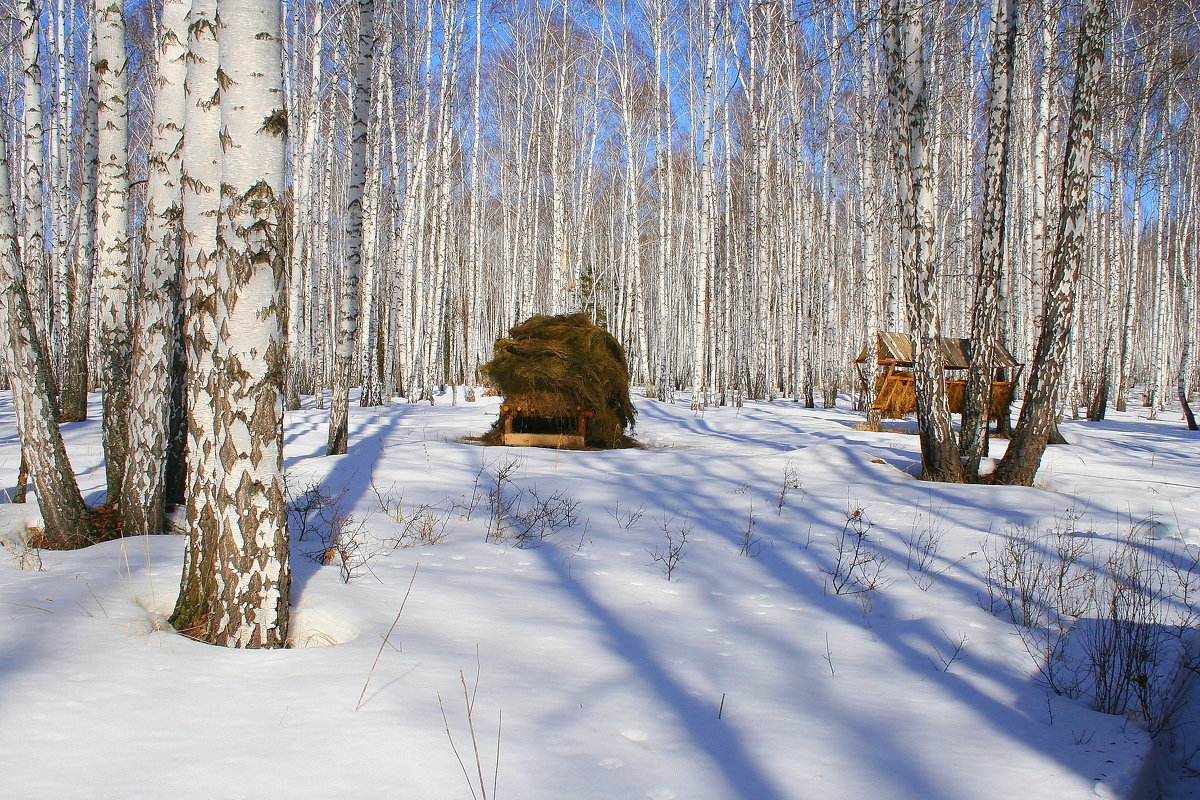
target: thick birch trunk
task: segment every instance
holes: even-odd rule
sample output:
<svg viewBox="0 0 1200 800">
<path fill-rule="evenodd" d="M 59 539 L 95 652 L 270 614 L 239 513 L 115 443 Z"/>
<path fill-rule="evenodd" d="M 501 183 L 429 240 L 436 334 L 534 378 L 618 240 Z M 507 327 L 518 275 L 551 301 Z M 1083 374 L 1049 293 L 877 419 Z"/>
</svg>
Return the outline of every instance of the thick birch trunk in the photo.
<svg viewBox="0 0 1200 800">
<path fill-rule="evenodd" d="M 1015 0 L 998 0 L 994 5 L 991 44 L 991 84 L 987 120 L 987 138 L 983 176 L 982 214 L 976 294 L 972 312 L 972 337 L 974 344 L 964 397 L 960 434 L 960 447 L 965 460 L 964 470 L 967 478 L 973 481 L 978 475 L 980 463 L 988 448 L 987 434 L 993 367 L 993 348 L 999 337 L 998 323 L 1001 279 L 1006 255 L 1008 171 L 1011 105 L 1010 101 L 1016 52 L 1017 7 Z"/>
<path fill-rule="evenodd" d="M 153 135 L 149 164 L 146 237 L 148 242 L 140 308 L 134 334 L 128 429 L 130 437 L 121 507 L 125 536 L 157 534 L 163 532 L 165 520 L 165 481 L 175 376 L 173 367 L 180 291 L 180 228 L 182 207 L 181 164 L 186 106 L 187 16 L 191 0 L 166 0 L 158 30 L 158 62 Z"/>
<path fill-rule="evenodd" d="M 938 344 L 941 333 L 938 310 L 937 279 L 933 258 L 934 240 L 934 205 L 927 122 L 929 112 L 925 70 L 921 53 L 921 27 L 918 8 L 909 0 L 888 0 L 885 12 L 889 73 L 889 96 L 893 119 L 893 140 L 901 215 L 901 258 L 905 268 L 908 317 L 915 345 L 914 383 L 922 454 L 923 477 L 929 480 L 961 481 L 962 471 L 945 394 L 944 370 Z"/>
<path fill-rule="evenodd" d="M 215 271 L 221 159 L 216 0 L 192 0 L 188 19 L 188 54 L 185 85 L 185 137 L 181 168 L 184 293 L 184 346 L 186 358 L 186 423 L 187 443 L 186 512 L 188 536 L 179 596 L 171 620 L 173 626 L 190 634 L 202 634 L 216 594 L 215 571 L 210 567 L 215 558 L 216 534 L 212 487 L 218 479 L 214 418 L 216 399 L 221 394 L 220 377 L 214 365 L 214 351 L 218 338 Z"/>
<path fill-rule="evenodd" d="M 117 503 L 121 497 L 127 448 L 127 409 L 131 347 L 131 289 L 129 220 L 128 123 L 125 27 L 122 4 L 116 0 L 96 0 L 96 45 L 92 60 L 97 86 L 98 108 L 97 130 L 98 144 L 96 245 L 96 270 L 100 284 L 99 325 L 98 329 L 100 382 L 103 393 L 103 442 L 109 503 Z"/>
<path fill-rule="evenodd" d="M 218 0 L 220 72 L 222 76 L 220 111 L 223 149 L 216 271 L 216 300 L 220 332 L 213 364 L 225 390 L 215 398 L 214 421 L 219 477 L 210 488 L 215 527 L 215 598 L 201 638 L 216 645 L 252 648 L 286 645 L 291 577 L 283 463 L 283 429 L 282 378 L 285 354 L 286 262 L 284 187 L 286 124 L 283 109 L 279 7 L 270 1 Z"/>
<path fill-rule="evenodd" d="M 1037 346 L 1017 430 L 1004 457 L 993 476 L 995 483 L 1031 485 L 1045 449 L 1054 431 L 1060 391 L 1066 361 L 1087 231 L 1087 204 L 1091 192 L 1093 147 L 1095 138 L 1097 102 L 1103 72 L 1104 34 L 1108 16 L 1108 0 L 1085 0 L 1076 59 L 1076 70 L 1062 171 L 1060 215 L 1048 285 L 1053 287 L 1047 298 Z"/>
</svg>

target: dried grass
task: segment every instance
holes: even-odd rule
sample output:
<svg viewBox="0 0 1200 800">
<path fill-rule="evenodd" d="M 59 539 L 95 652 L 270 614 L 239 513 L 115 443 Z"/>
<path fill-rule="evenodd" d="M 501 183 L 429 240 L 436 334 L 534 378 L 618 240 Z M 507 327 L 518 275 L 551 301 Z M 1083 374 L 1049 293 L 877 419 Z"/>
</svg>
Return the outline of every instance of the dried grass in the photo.
<svg viewBox="0 0 1200 800">
<path fill-rule="evenodd" d="M 509 337 L 496 340 L 493 360 L 480 368 L 490 385 L 505 397 L 507 404 L 536 409 L 541 417 L 575 417 L 580 410 L 593 413 L 587 425 L 586 445 L 599 448 L 627 447 L 637 445 L 624 432 L 633 425 L 636 414 L 629 393 L 629 375 L 624 349 L 611 334 L 593 324 L 586 313 L 558 316 L 535 316 L 510 330 Z M 499 444 L 503 433 L 502 418 L 481 438 L 485 444 Z"/>
</svg>

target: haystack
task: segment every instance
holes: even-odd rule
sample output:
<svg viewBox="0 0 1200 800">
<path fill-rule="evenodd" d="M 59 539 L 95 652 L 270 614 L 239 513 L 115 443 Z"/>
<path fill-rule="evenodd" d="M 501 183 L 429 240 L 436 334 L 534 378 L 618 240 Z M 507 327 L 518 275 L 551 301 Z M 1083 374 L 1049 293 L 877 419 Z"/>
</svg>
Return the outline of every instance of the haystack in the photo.
<svg viewBox="0 0 1200 800">
<path fill-rule="evenodd" d="M 586 313 L 562 316 L 535 316 L 510 330 L 509 337 L 496 340 L 493 360 L 480 368 L 487 380 L 505 399 L 501 417 L 482 440 L 490 445 L 503 443 L 506 421 L 511 431 L 514 424 L 532 431 L 551 432 L 584 429 L 582 440 L 589 447 L 610 448 L 631 446 L 635 443 L 624 434 L 633 424 L 636 413 L 629 395 L 629 373 L 623 348 L 611 334 L 593 324 Z"/>
</svg>

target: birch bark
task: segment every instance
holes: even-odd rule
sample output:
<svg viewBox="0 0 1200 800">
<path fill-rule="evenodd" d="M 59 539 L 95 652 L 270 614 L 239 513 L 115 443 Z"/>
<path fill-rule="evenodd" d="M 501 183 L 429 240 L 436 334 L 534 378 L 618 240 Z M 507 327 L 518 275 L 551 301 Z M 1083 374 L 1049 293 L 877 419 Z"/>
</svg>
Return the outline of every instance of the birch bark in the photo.
<svg viewBox="0 0 1200 800">
<path fill-rule="evenodd" d="M 97 134 L 98 157 L 97 178 L 96 270 L 100 285 L 98 337 L 100 380 L 103 396 L 102 433 L 109 503 L 117 503 L 121 497 L 127 448 L 127 408 L 131 343 L 131 279 L 129 242 L 128 95 L 124 13 L 121 0 L 96 0 L 96 42 L 93 59 L 98 101 Z"/>
<path fill-rule="evenodd" d="M 213 368 L 221 377 L 222 391 L 214 400 L 214 438 L 220 470 L 209 491 L 215 519 L 213 561 L 205 566 L 214 572 L 216 594 L 200 638 L 217 645 L 248 648 L 280 647 L 286 644 L 291 576 L 283 470 L 282 379 L 285 354 L 286 250 L 283 233 L 286 118 L 283 112 L 280 9 L 272 0 L 218 0 L 218 52 L 221 87 L 220 114 L 222 155 L 216 284 L 218 336 Z"/>
<path fill-rule="evenodd" d="M 1107 0 L 1085 0 L 1081 19 L 1075 76 L 1062 170 L 1060 213 L 1051 268 L 1047 278 L 1051 290 L 1046 300 L 1038 341 L 1017 429 L 1004 457 L 992 476 L 995 483 L 1031 486 L 1042 456 L 1054 430 L 1086 240 L 1088 199 L 1091 193 L 1093 153 L 1097 120 L 1097 105 L 1104 64 L 1104 36 L 1109 12 Z"/>
<path fill-rule="evenodd" d="M 960 431 L 960 448 L 965 459 L 964 472 L 969 481 L 977 478 L 981 460 L 988 448 L 987 430 L 990 405 L 994 346 L 999 338 L 998 324 L 1001 280 L 1006 254 L 1009 141 L 1011 137 L 1011 98 L 1016 51 L 1017 5 L 1015 0 L 998 0 L 993 4 L 990 68 L 991 83 L 987 117 L 987 139 L 983 171 L 982 212 L 976 293 L 972 311 L 972 339 L 974 344 L 964 397 L 964 403 Z"/>
<path fill-rule="evenodd" d="M 350 373 L 355 341 L 358 331 L 360 308 L 359 282 L 361 277 L 363 249 L 363 204 L 366 173 L 368 121 L 371 103 L 372 73 L 374 54 L 374 0 L 358 0 L 357 57 L 353 89 L 352 122 L 350 141 L 350 180 L 346 214 L 346 238 L 341 289 L 341 299 L 331 398 L 327 455 L 339 455 L 347 452 Z"/>
<path fill-rule="evenodd" d="M 922 456 L 922 476 L 927 480 L 961 481 L 962 471 L 946 399 L 943 364 L 939 349 L 940 326 L 935 265 L 933 261 L 934 237 L 934 203 L 927 123 L 929 111 L 918 6 L 911 0 L 888 0 L 885 4 L 886 44 L 889 70 L 888 93 L 893 123 L 893 143 L 901 220 L 901 257 L 905 270 L 908 317 L 915 349 L 914 383 Z"/>
<path fill-rule="evenodd" d="M 201 633 L 212 611 L 211 600 L 216 594 L 215 574 L 210 566 L 215 557 L 216 529 L 212 487 L 218 479 L 214 414 L 215 402 L 222 390 L 214 359 L 218 338 L 215 269 L 221 160 L 216 0 L 192 0 L 187 20 L 188 44 L 185 84 L 185 142 L 181 165 L 184 302 L 184 346 L 186 357 L 186 430 L 187 440 L 186 515 L 188 535 L 179 595 L 170 624 L 188 633 Z"/>
<path fill-rule="evenodd" d="M 24 149 L 23 212 L 25 272 L 34 313 L 34 324 L 44 343 L 49 344 L 54 310 L 52 282 L 49 275 L 45 231 L 45 193 L 43 188 L 45 176 L 44 122 L 41 75 L 39 33 L 40 7 L 37 0 L 22 0 L 20 7 L 22 79 L 23 89 L 23 143 Z"/>
<path fill-rule="evenodd" d="M 36 492 L 44 523 L 43 535 L 51 546 L 76 548 L 94 543 L 94 534 L 57 423 L 58 412 L 47 350 L 35 328 L 17 236 L 15 212 L 12 199 L 6 148 L 0 146 L 0 321 L 4 326 L 8 375 L 23 451 Z M 7 141 L 6 122 L 0 115 L 0 142 Z"/>
<path fill-rule="evenodd" d="M 128 430 L 129 447 L 120 501 L 125 536 L 158 534 L 164 530 L 166 464 L 174 390 L 173 361 L 180 294 L 180 230 L 182 207 L 181 169 L 186 101 L 187 17 L 192 0 L 165 0 L 158 30 L 157 54 L 158 64 L 152 139 L 148 170 L 145 274 L 141 280 L 142 296 L 133 343 Z"/>
</svg>

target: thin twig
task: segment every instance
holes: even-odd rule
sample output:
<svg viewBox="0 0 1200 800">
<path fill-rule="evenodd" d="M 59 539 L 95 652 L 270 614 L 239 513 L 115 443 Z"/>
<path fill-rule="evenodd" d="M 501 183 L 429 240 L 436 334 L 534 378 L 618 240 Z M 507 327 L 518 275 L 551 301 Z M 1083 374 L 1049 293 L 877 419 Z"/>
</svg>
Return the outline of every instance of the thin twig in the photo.
<svg viewBox="0 0 1200 800">
<path fill-rule="evenodd" d="M 46 613 L 54 613 L 52 610 L 32 605 L 7 601 L 0 601 L 1 603 L 14 606 L 42 611 Z"/>
<path fill-rule="evenodd" d="M 474 790 L 467 768 L 459 752 L 451 732 L 447 716 L 444 707 L 444 703 L 439 691 L 438 696 L 439 706 L 444 722 L 446 732 L 454 753 L 466 780 L 473 799 L 478 800 L 478 797 Z"/>
<path fill-rule="evenodd" d="M 468 693 L 464 672 L 460 671 L 460 680 L 464 694 L 464 700 L 467 705 L 467 722 L 478 773 L 483 800 L 487 800 L 487 796 L 478 744 L 473 722 L 473 698 Z M 476 690 L 478 685 L 478 672 L 476 678 Z"/>
<path fill-rule="evenodd" d="M 374 660 L 370 668 L 354 710 L 358 711 L 361 705 L 374 671 L 391 634 L 398 623 L 410 594 L 419 568 L 419 563 L 414 566 L 414 570 L 399 610 L 381 644 Z"/>
<path fill-rule="evenodd" d="M 496 741 L 496 754 L 493 779 L 493 800 L 496 800 L 497 794 L 498 774 L 500 758 L 500 753 L 502 726 L 502 708 L 498 712 L 498 723 Z"/>
</svg>

